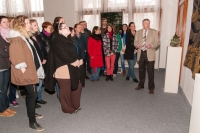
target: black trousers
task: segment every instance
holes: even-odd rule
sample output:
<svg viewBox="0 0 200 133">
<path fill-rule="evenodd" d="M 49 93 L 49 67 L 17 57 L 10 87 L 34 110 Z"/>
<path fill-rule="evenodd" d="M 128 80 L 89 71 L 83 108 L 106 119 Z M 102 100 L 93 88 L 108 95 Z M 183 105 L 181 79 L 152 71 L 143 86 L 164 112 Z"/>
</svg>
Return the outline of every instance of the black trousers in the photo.
<svg viewBox="0 0 200 133">
<path fill-rule="evenodd" d="M 86 72 L 86 66 L 87 60 L 85 59 L 83 59 L 84 71 L 84 75 L 86 76 L 87 75 Z"/>
<path fill-rule="evenodd" d="M 24 85 L 26 92 L 26 100 L 27 114 L 29 118 L 29 124 L 35 123 L 36 122 L 35 113 L 35 105 L 37 97 L 37 89 L 35 85 L 26 85 L 25 87 Z"/>
<path fill-rule="evenodd" d="M 148 61 L 147 54 L 147 52 L 146 51 L 142 51 L 141 54 L 139 62 L 139 78 L 140 80 L 139 85 L 140 87 L 144 87 L 145 80 L 146 76 L 146 71 L 147 69 L 148 77 L 148 89 L 152 89 L 153 90 L 155 89 L 154 76 L 154 67 L 155 61 Z"/>
</svg>

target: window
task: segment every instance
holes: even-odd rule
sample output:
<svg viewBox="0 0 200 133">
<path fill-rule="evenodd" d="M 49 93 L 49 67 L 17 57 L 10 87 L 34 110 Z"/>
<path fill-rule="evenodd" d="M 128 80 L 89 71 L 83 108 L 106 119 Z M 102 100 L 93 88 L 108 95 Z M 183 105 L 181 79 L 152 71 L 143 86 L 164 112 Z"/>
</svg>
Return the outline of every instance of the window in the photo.
<svg viewBox="0 0 200 133">
<path fill-rule="evenodd" d="M 100 24 L 100 16 L 98 15 L 93 16 L 95 15 L 84 15 L 83 17 L 83 21 L 84 19 L 87 23 L 87 28 L 90 30 L 92 30 L 94 26 L 99 26 Z"/>
<path fill-rule="evenodd" d="M 101 0 L 83 0 L 83 9 L 87 9 L 90 8 L 88 9 L 96 8 L 100 8 L 101 6 Z"/>
<path fill-rule="evenodd" d="M 148 18 L 150 20 L 150 24 L 151 26 L 149 27 L 156 29 L 157 29 L 157 23 L 156 19 L 157 21 L 156 16 L 157 18 L 156 13 L 134 13 L 134 20 L 136 28 L 136 30 L 142 29 L 142 21 L 144 18 Z"/>
<path fill-rule="evenodd" d="M 12 7 L 13 12 L 19 12 L 17 13 L 21 12 L 24 12 L 24 4 L 23 0 L 12 0 L 12 2 L 11 0 L 9 4 L 12 5 L 13 9 Z"/>
<path fill-rule="evenodd" d="M 148 6 L 155 5 L 156 4 L 156 0 L 135 0 L 135 6 Z"/>
<path fill-rule="evenodd" d="M 0 4 L 1 6 L 0 10 L 0 14 L 2 14 L 6 13 L 6 8 L 2 8 L 5 7 L 6 7 L 6 0 L 0 0 Z"/>
<path fill-rule="evenodd" d="M 31 10 L 34 11 L 44 11 L 43 0 L 31 0 Z M 38 3 L 39 3 L 39 4 L 38 5 Z"/>
<path fill-rule="evenodd" d="M 108 7 L 117 7 L 115 6 L 120 7 L 126 7 L 127 5 L 127 0 L 108 0 Z"/>
</svg>

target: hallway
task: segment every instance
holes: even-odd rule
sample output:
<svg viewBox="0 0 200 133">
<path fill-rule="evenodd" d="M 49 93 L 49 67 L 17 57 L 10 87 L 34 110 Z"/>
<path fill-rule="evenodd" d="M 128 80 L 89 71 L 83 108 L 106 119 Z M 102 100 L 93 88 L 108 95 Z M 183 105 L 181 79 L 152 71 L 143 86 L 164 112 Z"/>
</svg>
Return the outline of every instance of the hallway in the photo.
<svg viewBox="0 0 200 133">
<path fill-rule="evenodd" d="M 137 91 L 134 89 L 138 85 L 131 80 L 127 81 L 119 73 L 113 82 L 106 82 L 103 76 L 99 82 L 91 82 L 87 80 L 85 89 L 83 87 L 81 104 L 82 110 L 75 114 L 65 114 L 61 112 L 59 100 L 56 97 L 56 95 L 49 95 L 43 91 L 43 99 L 48 102 L 46 105 L 42 105 L 42 108 L 36 110 L 36 112 L 43 115 L 45 117 L 37 121 L 45 128 L 44 133 L 188 133 L 190 118 L 190 110 L 181 94 L 168 94 L 163 92 L 165 72 L 165 69 L 155 70 L 155 81 L 156 85 L 155 94 L 151 96 L 148 92 L 147 83 L 144 90 Z M 17 101 L 21 105 L 15 109 L 11 104 L 11 108 L 16 110 L 17 114 L 10 118 L 0 117 L 0 133 L 36 133 L 28 128 L 28 119 L 26 114 L 25 101 L 21 96 Z M 138 75 L 138 69 L 136 69 L 136 75 Z"/>
</svg>

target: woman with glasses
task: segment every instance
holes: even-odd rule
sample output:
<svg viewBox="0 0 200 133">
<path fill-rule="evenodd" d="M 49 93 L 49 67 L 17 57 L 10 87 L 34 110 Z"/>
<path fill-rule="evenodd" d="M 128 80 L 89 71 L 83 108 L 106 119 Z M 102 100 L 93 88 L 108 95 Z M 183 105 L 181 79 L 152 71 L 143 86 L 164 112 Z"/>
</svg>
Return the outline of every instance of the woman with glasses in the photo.
<svg viewBox="0 0 200 133">
<path fill-rule="evenodd" d="M 46 80 L 53 78 L 57 81 L 60 88 L 60 100 L 62 111 L 65 113 L 75 114 L 78 110 L 82 109 L 80 107 L 80 100 L 81 96 L 82 84 L 84 81 L 84 71 L 81 47 L 77 44 L 73 42 L 72 38 L 69 36 L 71 32 L 65 23 L 60 23 L 59 25 L 58 23 L 58 28 L 59 34 L 55 34 L 55 36 L 53 40 L 52 41 L 51 48 L 49 54 L 49 58 L 51 61 L 48 65 L 49 70 L 46 77 L 47 78 Z"/>
</svg>

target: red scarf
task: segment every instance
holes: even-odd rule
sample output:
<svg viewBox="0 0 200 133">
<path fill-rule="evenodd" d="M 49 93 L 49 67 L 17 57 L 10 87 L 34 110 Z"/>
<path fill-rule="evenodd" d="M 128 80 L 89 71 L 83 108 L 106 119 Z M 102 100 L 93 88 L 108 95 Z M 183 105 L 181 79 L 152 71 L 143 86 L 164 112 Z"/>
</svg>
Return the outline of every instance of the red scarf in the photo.
<svg viewBox="0 0 200 133">
<path fill-rule="evenodd" d="M 110 40 L 111 39 L 113 38 L 113 32 L 108 32 Z"/>
</svg>

